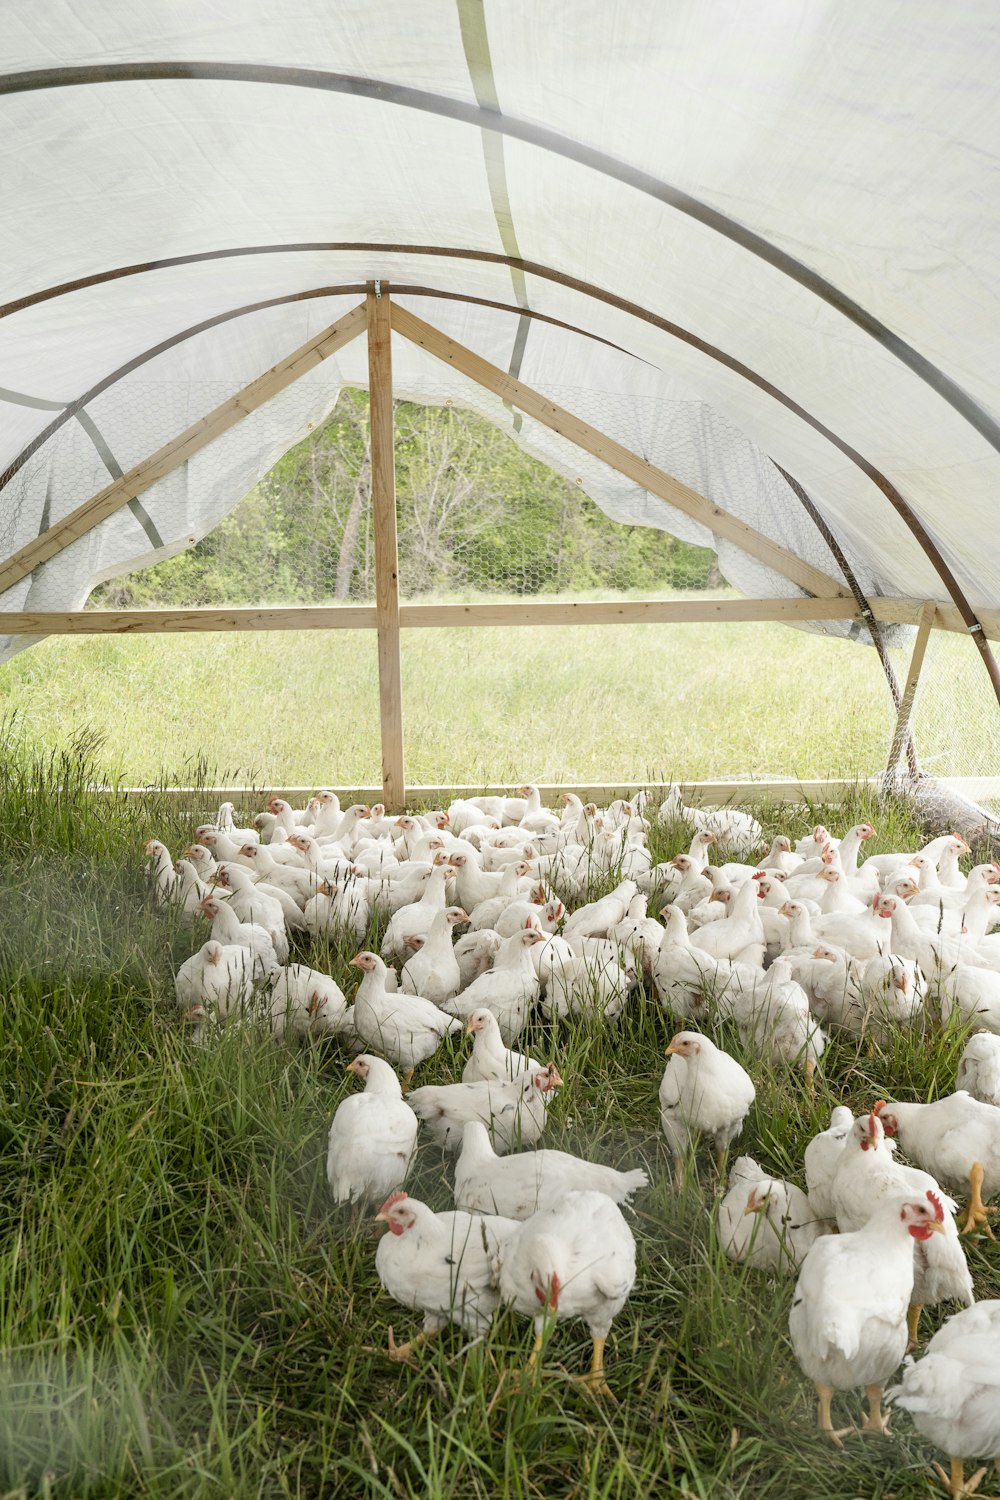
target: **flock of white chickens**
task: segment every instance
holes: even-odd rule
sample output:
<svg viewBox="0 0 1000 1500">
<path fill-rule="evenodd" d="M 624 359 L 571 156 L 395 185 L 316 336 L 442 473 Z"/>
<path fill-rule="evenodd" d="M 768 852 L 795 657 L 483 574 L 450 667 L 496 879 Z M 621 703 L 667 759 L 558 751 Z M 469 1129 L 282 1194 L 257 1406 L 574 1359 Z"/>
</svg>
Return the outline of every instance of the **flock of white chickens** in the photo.
<svg viewBox="0 0 1000 1500">
<path fill-rule="evenodd" d="M 563 1082 L 555 1066 L 512 1049 L 536 1007 L 549 1022 L 575 1015 L 595 1026 L 612 1023 L 645 984 L 670 1016 L 693 1025 L 673 1036 L 659 1091 L 660 1117 L 679 1185 L 702 1138 L 714 1143 L 718 1176 L 756 1096 L 752 1077 L 705 1033 L 720 1020 L 734 1022 L 747 1051 L 802 1068 L 809 1089 L 826 1044 L 825 1025 L 887 1040 L 901 1028 L 960 1021 L 987 1028 L 969 1037 L 954 1092 L 933 1102 L 877 1101 L 857 1120 L 844 1106 L 804 1150 L 805 1192 L 739 1157 L 718 1207 L 718 1234 L 730 1259 L 798 1276 L 789 1327 L 798 1362 L 817 1387 L 820 1430 L 840 1445 L 830 1405 L 835 1391 L 866 1388 L 865 1431 L 886 1431 L 883 1391 L 916 1339 L 922 1305 L 962 1303 L 887 1394 L 952 1461 L 944 1480 L 956 1500 L 976 1487 L 985 1470 L 964 1481 L 965 1458 L 1000 1459 L 1000 1301 L 976 1303 L 950 1190 L 968 1193 L 964 1230 L 990 1232 L 984 1200 L 1000 1192 L 1000 931 L 1000 866 L 959 867 L 968 846 L 955 835 L 861 861 L 873 827 L 860 823 L 838 840 L 820 826 L 797 844 L 778 836 L 765 854 L 760 828 L 746 812 L 686 809 L 674 792 L 658 813 L 691 825 L 690 852 L 655 868 L 647 846 L 646 793 L 601 810 L 567 793 L 561 817 L 543 807 L 535 786 L 517 796 L 454 801 L 446 812 L 392 818 L 323 790 L 301 811 L 273 798 L 251 828 L 236 828 L 229 803 L 175 863 L 161 842 L 147 843 L 156 899 L 211 921 L 211 937 L 176 972 L 177 999 L 200 1041 L 233 1018 L 263 1020 L 276 1036 L 337 1033 L 365 1090 L 343 1099 L 330 1126 L 327 1175 L 336 1202 L 373 1205 L 388 1228 L 375 1253 L 380 1283 L 400 1304 L 423 1312 L 423 1332 L 388 1353 L 402 1360 L 450 1322 L 482 1336 L 502 1303 L 535 1322 L 534 1367 L 553 1321 L 580 1316 L 594 1340 L 588 1387 L 605 1394 L 604 1341 L 636 1278 L 635 1240 L 621 1209 L 648 1177 L 540 1147 L 548 1105 Z M 287 959 L 293 934 L 356 942 L 381 930 L 381 952 L 360 951 L 352 961 L 361 977 L 352 1005 L 332 976 Z M 455 1155 L 454 1212 L 437 1212 L 404 1192 L 422 1121 L 425 1135 Z M 461 1082 L 409 1089 L 413 1073 L 453 1033 L 473 1037 Z"/>
</svg>

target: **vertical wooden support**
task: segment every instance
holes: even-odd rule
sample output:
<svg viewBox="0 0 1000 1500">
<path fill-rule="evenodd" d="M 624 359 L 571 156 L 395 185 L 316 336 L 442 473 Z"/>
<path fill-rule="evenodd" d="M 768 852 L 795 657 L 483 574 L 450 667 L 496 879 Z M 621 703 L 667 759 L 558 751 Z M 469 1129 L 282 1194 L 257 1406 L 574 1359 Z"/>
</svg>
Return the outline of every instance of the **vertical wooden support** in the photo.
<svg viewBox="0 0 1000 1500">
<path fill-rule="evenodd" d="M 400 631 L 394 453 L 390 311 L 387 283 L 370 283 L 366 301 L 368 338 L 372 504 L 373 512 L 383 798 L 387 811 L 401 813 L 405 806 L 403 751 Z"/>
<path fill-rule="evenodd" d="M 887 768 L 887 774 L 890 778 L 894 773 L 904 750 L 909 734 L 917 688 L 936 611 L 936 602 L 928 601 L 922 608 L 905 686 L 899 705 Z"/>
</svg>

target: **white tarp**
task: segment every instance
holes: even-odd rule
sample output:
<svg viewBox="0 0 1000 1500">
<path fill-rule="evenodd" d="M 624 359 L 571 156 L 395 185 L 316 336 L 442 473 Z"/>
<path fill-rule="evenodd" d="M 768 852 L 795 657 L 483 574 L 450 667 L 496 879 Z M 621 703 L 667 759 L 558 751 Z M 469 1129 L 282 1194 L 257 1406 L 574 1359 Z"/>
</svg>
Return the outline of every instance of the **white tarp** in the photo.
<svg viewBox="0 0 1000 1500">
<path fill-rule="evenodd" d="M 129 361 L 202 322 L 265 300 L 385 278 L 404 305 L 649 458 L 826 573 L 840 577 L 827 545 L 773 465 L 782 464 L 810 494 L 869 593 L 946 600 L 946 590 L 918 543 L 847 448 L 888 477 L 933 536 L 974 606 L 1000 608 L 996 352 L 1000 345 L 1000 220 L 998 216 L 1000 13 L 985 3 L 737 5 L 716 0 L 407 0 L 303 0 L 284 8 L 253 0 L 48 0 L 33 6 L 0 3 L 0 302 L 83 279 L 86 283 L 0 317 L 0 473 L 68 405 Z M 0 494 L 0 557 L 11 553 L 359 301 L 357 292 L 287 303 L 220 322 L 117 378 L 26 461 Z M 96 580 L 167 555 L 202 535 L 332 406 L 342 382 L 365 382 L 364 343 L 350 347 L 1 597 L 0 609 L 79 607 Z M 609 514 L 707 542 L 705 530 L 527 420 L 519 439 L 583 485 Z M 463 398 L 443 366 L 395 340 L 399 393 L 432 401 Z M 565 281 L 572 277 L 680 326 L 797 402 L 798 412 L 712 354 Z M 748 595 L 793 595 L 800 590 L 726 542 L 718 544 L 724 573 Z M 410 285 L 531 308 L 582 329 L 576 333 L 471 303 L 405 295 Z M 121 267 L 251 248 L 249 252 L 93 280 Z M 118 78 L 100 70 L 165 63 L 194 76 Z M 534 272 L 474 258 L 477 251 L 533 262 Z M 474 403 L 509 427 L 512 414 L 479 392 Z"/>
</svg>

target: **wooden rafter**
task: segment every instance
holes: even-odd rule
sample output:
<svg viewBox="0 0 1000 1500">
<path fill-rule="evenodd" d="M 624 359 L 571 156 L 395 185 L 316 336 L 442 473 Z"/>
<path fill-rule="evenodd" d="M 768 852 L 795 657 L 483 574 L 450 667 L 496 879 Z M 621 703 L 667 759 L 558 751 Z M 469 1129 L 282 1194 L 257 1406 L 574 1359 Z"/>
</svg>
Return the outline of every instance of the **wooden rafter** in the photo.
<svg viewBox="0 0 1000 1500">
<path fill-rule="evenodd" d="M 645 461 L 612 438 L 546 398 L 394 302 L 391 312 L 393 330 L 599 459 L 655 495 L 803 588 L 818 598 L 844 598 L 849 593 L 843 585 L 747 525 L 661 469 Z"/>
<path fill-rule="evenodd" d="M 0 595 L 38 567 L 162 478 L 364 331 L 367 318 L 362 304 L 316 336 L 96 494 L 0 564 Z"/>
</svg>

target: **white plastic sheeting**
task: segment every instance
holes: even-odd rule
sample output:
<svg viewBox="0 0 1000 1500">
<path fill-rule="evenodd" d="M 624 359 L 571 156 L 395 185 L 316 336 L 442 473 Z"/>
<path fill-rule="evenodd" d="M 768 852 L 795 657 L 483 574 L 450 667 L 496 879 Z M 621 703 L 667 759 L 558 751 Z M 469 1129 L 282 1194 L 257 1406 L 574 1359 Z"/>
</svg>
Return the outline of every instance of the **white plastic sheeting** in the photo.
<svg viewBox="0 0 1000 1500">
<path fill-rule="evenodd" d="M 127 362 L 203 321 L 267 299 L 386 278 L 404 305 L 641 453 L 833 577 L 841 577 L 828 547 L 771 460 L 784 466 L 811 495 L 868 593 L 947 599 L 936 570 L 871 478 L 802 412 L 887 476 L 933 536 L 974 606 L 1000 607 L 996 351 L 1000 344 L 1000 223 L 996 214 L 1000 13 L 985 3 L 742 5 L 714 0 L 389 0 L 303 0 L 284 8 L 254 0 L 46 0 L 42 6 L 3 6 L 0 117 L 2 303 L 135 264 L 255 247 L 258 252 L 152 269 L 67 290 L 0 318 L 0 473 L 71 402 Z M 26 461 L 0 494 L 0 555 L 7 556 L 358 302 L 356 292 L 251 311 L 182 341 L 115 381 Z M 170 554 L 207 532 L 284 451 L 330 410 L 342 382 L 366 382 L 364 342 L 349 347 L 1 597 L 0 609 L 79 607 L 96 581 Z M 519 440 L 583 485 L 608 514 L 710 543 L 704 529 L 526 419 Z M 547 275 L 468 257 L 467 251 L 513 257 L 611 293 L 687 330 L 795 400 L 797 412 L 721 360 L 643 319 Z M 727 543 L 718 544 L 723 572 L 748 595 L 791 595 L 799 589 Z M 444 367 L 396 338 L 396 386 L 414 399 L 440 399 Z M 94 69 L 170 63 L 181 72 L 263 68 L 253 77 L 98 78 Z M 529 308 L 574 325 L 581 333 L 467 303 L 405 295 L 412 285 Z M 512 413 L 480 392 L 474 403 L 509 428 Z M 59 71 L 36 89 L 24 75 L 43 69 Z"/>
</svg>

